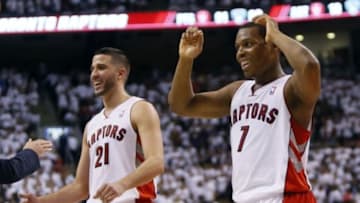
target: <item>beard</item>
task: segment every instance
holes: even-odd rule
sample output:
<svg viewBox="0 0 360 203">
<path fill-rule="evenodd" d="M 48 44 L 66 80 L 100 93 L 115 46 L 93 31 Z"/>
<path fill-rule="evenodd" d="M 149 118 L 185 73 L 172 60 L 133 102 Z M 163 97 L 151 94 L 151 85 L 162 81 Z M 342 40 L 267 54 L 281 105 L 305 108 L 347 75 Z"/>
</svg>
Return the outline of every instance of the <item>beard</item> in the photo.
<svg viewBox="0 0 360 203">
<path fill-rule="evenodd" d="M 94 94 L 97 96 L 103 96 L 107 93 L 111 91 L 116 84 L 115 78 L 107 78 L 109 79 L 105 80 L 102 86 L 102 87 L 99 88 L 99 90 L 96 90 L 94 87 Z"/>
</svg>

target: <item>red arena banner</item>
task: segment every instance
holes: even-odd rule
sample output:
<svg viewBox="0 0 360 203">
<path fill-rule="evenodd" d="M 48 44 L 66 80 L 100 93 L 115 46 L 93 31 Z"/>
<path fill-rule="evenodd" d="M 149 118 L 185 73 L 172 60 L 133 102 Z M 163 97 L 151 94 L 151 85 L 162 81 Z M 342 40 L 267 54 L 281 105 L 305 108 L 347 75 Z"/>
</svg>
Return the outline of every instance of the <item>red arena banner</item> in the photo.
<svg viewBox="0 0 360 203">
<path fill-rule="evenodd" d="M 229 27 L 238 26 L 249 21 L 255 16 L 264 13 L 261 8 L 248 9 L 244 8 L 234 8 L 229 10 L 217 10 L 213 12 L 206 10 L 200 10 L 196 12 L 156 11 L 158 12 L 136 12 L 113 14 L 72 15 L 51 16 L 29 17 L 20 17 L 0 18 L 0 34 L 46 33 L 67 32 L 111 31 L 120 30 L 140 30 L 163 29 L 175 29 L 184 28 L 188 26 L 196 26 L 204 28 Z M 280 23 L 290 23 L 302 21 L 313 21 L 346 18 L 360 18 L 360 0 L 347 0 L 343 2 L 331 2 L 325 5 L 323 2 L 314 2 L 305 5 L 273 5 L 268 14 Z"/>
</svg>

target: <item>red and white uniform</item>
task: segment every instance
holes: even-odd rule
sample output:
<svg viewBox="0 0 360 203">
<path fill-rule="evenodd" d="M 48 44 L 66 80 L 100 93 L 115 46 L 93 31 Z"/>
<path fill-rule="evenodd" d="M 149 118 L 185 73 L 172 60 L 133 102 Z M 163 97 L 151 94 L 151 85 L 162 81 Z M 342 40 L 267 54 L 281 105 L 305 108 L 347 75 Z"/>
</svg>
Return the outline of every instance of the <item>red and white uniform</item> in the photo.
<svg viewBox="0 0 360 203">
<path fill-rule="evenodd" d="M 233 96 L 231 104 L 231 148 L 233 169 L 232 174 L 233 200 L 238 203 L 265 203 L 296 202 L 295 200 L 289 201 L 285 198 L 287 194 L 302 193 L 306 193 L 310 191 L 311 187 L 305 171 L 307 161 L 310 137 L 310 132 L 297 124 L 291 116 L 286 104 L 284 97 L 284 87 L 286 82 L 290 76 L 285 76 L 273 81 L 258 89 L 253 93 L 252 88 L 256 81 L 247 81 L 242 84 Z"/>
<path fill-rule="evenodd" d="M 131 97 L 113 110 L 108 117 L 106 117 L 103 110 L 92 118 L 87 125 L 87 143 L 89 147 L 90 160 L 89 177 L 89 198 L 86 203 L 101 203 L 100 199 L 92 199 L 99 187 L 106 183 L 114 182 L 119 180 L 135 170 L 138 165 L 144 161 L 140 139 L 139 135 L 134 130 L 131 123 L 131 110 L 134 104 L 143 99 L 136 97 Z M 142 203 L 149 202 L 156 197 L 156 188 L 153 180 L 142 186 L 128 190 L 119 197 L 114 199 L 111 203 Z"/>
</svg>

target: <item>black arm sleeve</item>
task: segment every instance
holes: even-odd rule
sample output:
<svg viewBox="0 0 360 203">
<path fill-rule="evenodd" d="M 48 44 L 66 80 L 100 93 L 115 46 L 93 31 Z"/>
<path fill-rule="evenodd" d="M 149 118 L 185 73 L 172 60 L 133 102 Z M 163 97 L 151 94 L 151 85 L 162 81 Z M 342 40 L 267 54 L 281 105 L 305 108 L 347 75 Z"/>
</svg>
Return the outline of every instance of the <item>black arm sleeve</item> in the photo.
<svg viewBox="0 0 360 203">
<path fill-rule="evenodd" d="M 32 150 L 28 149 L 25 149 L 16 154 L 16 156 L 8 160 L 5 160 L 1 159 L 0 162 L 0 184 L 7 184 L 15 182 L 29 175 L 35 171 L 39 168 L 40 168 L 40 162 L 39 158 L 36 153 Z"/>
</svg>

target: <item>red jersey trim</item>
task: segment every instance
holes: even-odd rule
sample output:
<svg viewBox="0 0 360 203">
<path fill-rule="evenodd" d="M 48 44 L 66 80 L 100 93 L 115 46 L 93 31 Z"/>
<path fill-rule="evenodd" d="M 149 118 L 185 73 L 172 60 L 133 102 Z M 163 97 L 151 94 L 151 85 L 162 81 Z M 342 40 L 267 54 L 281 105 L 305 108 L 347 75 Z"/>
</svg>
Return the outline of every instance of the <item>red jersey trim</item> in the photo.
<svg viewBox="0 0 360 203">
<path fill-rule="evenodd" d="M 316 200 L 314 194 L 310 191 L 308 192 L 290 193 L 286 193 L 284 196 L 283 203 L 316 203 Z"/>
<path fill-rule="evenodd" d="M 290 139 L 289 140 L 289 148 L 288 146 L 289 153 L 289 157 L 286 177 L 285 182 L 285 186 L 284 190 L 285 194 L 288 193 L 294 193 L 306 192 L 310 191 L 310 183 L 309 185 L 303 161 L 302 161 L 303 155 L 310 139 L 310 131 L 309 131 L 301 126 L 292 118 L 290 120 L 291 128 L 291 132 L 289 132 Z"/>
<path fill-rule="evenodd" d="M 300 145 L 303 144 L 309 140 L 311 133 L 311 132 L 303 127 L 299 124 L 291 117 L 290 121 L 291 127 L 291 128 L 293 131 L 296 139 L 296 143 Z"/>
<path fill-rule="evenodd" d="M 144 203 L 151 202 L 153 201 L 151 200 L 156 198 L 155 187 L 155 185 L 153 181 L 151 181 L 141 186 L 136 187 L 136 188 L 139 193 L 139 198 L 135 201 L 137 202 Z"/>
<path fill-rule="evenodd" d="M 136 187 L 137 190 L 139 194 L 139 198 L 134 202 L 138 203 L 152 203 L 152 199 L 154 199 L 156 198 L 156 194 L 155 185 L 153 180 L 151 180 L 151 181 L 143 185 Z M 137 166 L 141 164 L 144 160 L 144 156 L 143 154 L 141 140 L 139 134 L 137 134 L 136 153 L 135 161 Z"/>
</svg>

